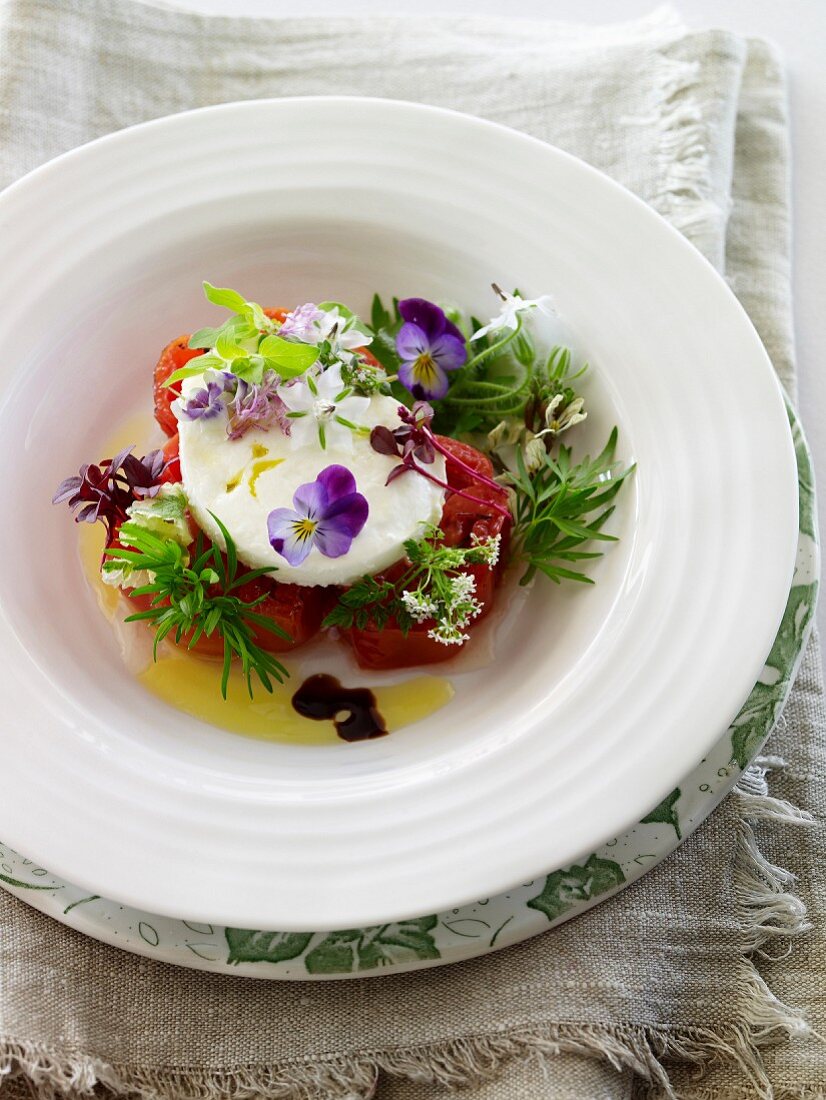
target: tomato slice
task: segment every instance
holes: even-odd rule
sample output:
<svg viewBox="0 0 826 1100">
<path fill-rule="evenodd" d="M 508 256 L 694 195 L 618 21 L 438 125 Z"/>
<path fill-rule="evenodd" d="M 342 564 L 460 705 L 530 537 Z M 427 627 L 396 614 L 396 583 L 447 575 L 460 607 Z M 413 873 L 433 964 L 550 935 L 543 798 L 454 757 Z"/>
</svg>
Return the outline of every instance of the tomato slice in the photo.
<svg viewBox="0 0 826 1100">
<path fill-rule="evenodd" d="M 254 609 L 256 613 L 271 620 L 290 636 L 288 641 L 262 628 L 254 630 L 255 640 L 259 646 L 272 652 L 284 652 L 297 648 L 310 640 L 318 633 L 322 620 L 336 600 L 329 589 L 280 583 L 267 577 L 262 577 L 238 588 L 232 593 L 245 601 L 252 601 L 263 595 L 265 599 Z"/>
<path fill-rule="evenodd" d="M 161 483 L 180 483 L 182 478 L 179 455 L 179 437 L 177 431 L 167 442 L 162 448 L 166 464 L 160 479 Z"/>
<path fill-rule="evenodd" d="M 164 348 L 155 367 L 153 391 L 154 395 L 155 419 L 166 434 L 171 437 L 177 433 L 178 429 L 177 421 L 171 409 L 172 402 L 180 395 L 181 387 L 180 381 L 169 386 L 164 385 L 170 375 L 196 357 L 203 354 L 206 349 L 192 349 L 188 347 L 189 334 L 183 335 L 172 341 Z"/>
<path fill-rule="evenodd" d="M 478 483 L 465 470 L 448 460 L 446 467 L 446 479 L 452 487 L 470 490 L 483 504 L 453 494 L 446 499 L 440 523 L 447 546 L 471 546 L 474 537 L 481 538 L 500 535 L 502 540 L 499 561 L 495 567 L 484 565 L 468 565 L 462 570 L 475 577 L 477 597 L 482 605 L 482 610 L 469 626 L 468 633 L 490 612 L 494 603 L 496 587 L 501 579 L 507 559 L 507 548 L 511 525 L 510 521 L 492 508 L 486 507 L 484 502 L 504 503 L 505 494 Z M 413 625 L 406 636 L 391 619 L 381 630 L 369 625 L 363 629 L 352 628 L 342 633 L 352 647 L 359 666 L 366 669 L 392 669 L 439 663 L 455 655 L 457 647 L 445 645 L 428 637 L 428 632 L 435 624 L 431 621 Z M 437 439 L 446 450 L 472 469 L 491 477 L 494 471 L 489 460 L 472 446 L 440 435 Z M 378 579 L 394 579 L 404 567 L 397 565 Z"/>
</svg>

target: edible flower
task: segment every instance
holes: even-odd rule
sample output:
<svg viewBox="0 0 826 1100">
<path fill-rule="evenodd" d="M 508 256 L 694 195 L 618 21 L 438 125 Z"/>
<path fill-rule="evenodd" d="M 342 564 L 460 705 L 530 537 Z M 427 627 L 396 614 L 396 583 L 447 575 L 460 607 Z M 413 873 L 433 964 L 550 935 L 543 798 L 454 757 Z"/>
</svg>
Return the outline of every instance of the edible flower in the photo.
<svg viewBox="0 0 826 1100">
<path fill-rule="evenodd" d="M 502 291 L 495 283 L 492 287 L 503 303 L 499 315 L 491 320 L 488 324 L 477 330 L 470 338 L 471 342 L 478 340 L 492 332 L 503 330 L 517 331 L 521 321 L 521 315 L 533 309 L 537 309 L 549 317 L 553 315 L 552 299 L 547 294 L 535 299 L 524 299 L 518 294 L 512 295 Z"/>
<path fill-rule="evenodd" d="M 326 557 L 335 558 L 345 555 L 365 525 L 369 510 L 367 499 L 358 492 L 353 474 L 344 466 L 333 464 L 322 470 L 314 481 L 298 487 L 293 497 L 294 509 L 278 508 L 269 513 L 267 524 L 270 544 L 292 566 L 298 566 L 307 558 L 314 546 Z"/>
<path fill-rule="evenodd" d="M 294 447 L 300 447 L 311 443 L 317 438 L 323 450 L 329 441 L 347 450 L 352 448 L 352 432 L 366 431 L 356 422 L 367 410 L 371 398 L 353 395 L 351 389 L 342 381 L 341 365 L 337 364 L 318 375 L 307 374 L 301 379 L 278 388 L 277 393 L 287 409 L 285 416 L 291 423 L 291 439 Z"/>
<path fill-rule="evenodd" d="M 427 637 L 447 646 L 462 644 L 469 639 L 464 628 L 483 611 L 483 604 L 477 596 L 476 578 L 467 566 L 483 565 L 494 566 L 499 559 L 501 535 L 472 539 L 469 547 L 444 546 L 444 532 L 430 524 L 425 529 L 421 538 L 408 540 L 403 544 L 409 568 L 393 581 L 366 576 L 343 592 L 321 626 L 348 629 L 354 625 L 363 630 L 369 623 L 380 630 L 393 618 L 405 633 L 414 624 L 433 622 Z"/>
<path fill-rule="evenodd" d="M 179 415 L 191 420 L 202 419 L 207 420 L 212 419 L 222 414 L 225 410 L 224 394 L 227 387 L 227 379 L 234 377 L 225 372 L 207 370 L 204 374 L 204 379 L 206 386 L 198 390 L 185 401 L 179 398 L 172 406 Z"/>
<path fill-rule="evenodd" d="M 538 433 L 539 438 L 546 435 L 556 436 L 586 419 L 588 413 L 584 411 L 584 399 L 580 397 L 573 397 L 566 401 L 566 394 L 558 393 L 547 404 L 544 416 L 545 428 Z"/>
<path fill-rule="evenodd" d="M 311 302 L 307 302 L 297 307 L 287 314 L 278 333 L 283 337 L 287 337 L 309 343 L 317 343 L 319 339 L 318 323 L 324 316 L 324 312 Z"/>
<path fill-rule="evenodd" d="M 357 317 L 339 303 L 327 302 L 319 306 L 313 303 L 305 303 L 287 314 L 278 333 L 283 337 L 322 347 L 324 363 L 338 362 L 348 365 L 356 361 L 355 351 L 371 343 L 373 337 L 357 328 Z"/>
<path fill-rule="evenodd" d="M 410 298 L 399 301 L 398 310 L 404 322 L 396 337 L 396 350 L 402 362 L 398 371 L 398 379 L 416 399 L 437 399 L 446 396 L 449 384 L 447 373 L 461 367 L 467 361 L 467 350 L 464 337 L 456 325 L 449 321 L 441 307 L 422 298 Z"/>
<path fill-rule="evenodd" d="M 356 325 L 355 315 L 342 313 L 338 306 L 333 307 L 322 311 L 322 317 L 317 323 L 320 341 L 329 343 L 331 355 L 347 363 L 352 362 L 354 350 L 368 346 L 372 341 L 372 337 L 361 331 Z"/>
<path fill-rule="evenodd" d="M 141 459 L 132 454 L 134 444 L 109 459 L 104 459 L 98 464 L 84 464 L 77 475 L 64 479 L 57 488 L 52 503 L 67 503 L 77 522 L 103 522 L 107 532 L 107 544 L 112 541 L 116 526 L 127 519 L 127 510 L 134 501 L 154 496 L 159 491 L 161 478 L 166 464 L 162 450 L 154 450 Z"/>
<path fill-rule="evenodd" d="M 278 391 L 281 380 L 275 371 L 269 370 L 264 373 L 261 383 L 251 383 L 239 378 L 234 396 L 227 408 L 228 418 L 227 434 L 230 439 L 235 440 L 241 438 L 245 432 L 253 428 L 265 431 L 277 424 L 285 435 L 291 435 L 291 422 L 287 418 L 287 408 Z"/>
</svg>

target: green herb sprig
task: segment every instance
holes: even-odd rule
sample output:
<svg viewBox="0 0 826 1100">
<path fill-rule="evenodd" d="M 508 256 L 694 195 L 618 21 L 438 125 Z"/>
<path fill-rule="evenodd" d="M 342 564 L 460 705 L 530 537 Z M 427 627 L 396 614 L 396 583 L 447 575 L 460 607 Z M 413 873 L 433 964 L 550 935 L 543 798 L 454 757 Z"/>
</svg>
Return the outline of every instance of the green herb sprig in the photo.
<svg viewBox="0 0 826 1100">
<path fill-rule="evenodd" d="M 556 456 L 544 452 L 537 469 L 528 472 L 521 448 L 516 449 L 516 471 L 508 474 L 507 479 L 513 491 L 514 513 L 513 554 L 527 567 L 519 583 L 527 584 L 538 571 L 556 582 L 566 579 L 592 584 L 594 579 L 573 567 L 577 562 L 601 557 L 601 552 L 584 550 L 582 546 L 592 541 L 613 542 L 617 539 L 601 530 L 614 510 L 612 502 L 633 470 L 633 466 L 620 471 L 615 460 L 618 431 L 614 428 L 602 452 L 593 459 L 587 457 L 574 465 L 570 449 L 562 446 Z"/>
<path fill-rule="evenodd" d="M 319 359 L 320 349 L 314 345 L 286 340 L 277 334 L 280 324 L 267 316 L 259 304 L 247 301 L 233 289 L 215 287 L 204 281 L 204 294 L 211 303 L 232 310 L 232 315 L 219 327 L 201 329 L 190 337 L 189 347 L 195 349 L 210 349 L 191 363 L 173 372 L 165 382 L 167 387 L 187 377 L 198 375 L 209 369 L 227 371 L 250 383 L 260 384 L 267 370 L 273 370 L 284 380 L 301 375 Z"/>
<path fill-rule="evenodd" d="M 428 636 L 446 645 L 459 644 L 468 638 L 463 632 L 468 623 L 483 609 L 475 595 L 475 579 L 462 568 L 471 564 L 495 564 L 498 558 L 499 536 L 484 539 L 468 548 L 443 546 L 443 534 L 439 528 L 430 525 L 422 538 L 405 541 L 404 549 L 410 567 L 395 581 L 378 581 L 375 577 L 365 576 L 341 595 L 339 601 L 323 622 L 322 627 L 356 628 L 363 629 L 370 625 L 381 631 L 393 617 L 405 637 L 413 624 L 434 620 Z"/>
<path fill-rule="evenodd" d="M 197 539 L 191 564 L 186 550 L 177 542 L 130 521 L 119 527 L 118 540 L 125 545 L 105 550 L 104 572 L 145 571 L 151 575 L 151 581 L 133 589 L 133 595 L 153 597 L 151 607 L 127 617 L 126 621 L 148 621 L 155 629 L 153 656 L 157 660 L 159 644 L 169 635 L 179 644 L 188 635 L 187 648 L 192 649 L 201 637 L 219 636 L 223 642 L 222 696 L 226 699 L 231 664 L 234 657 L 239 658 L 249 694 L 253 698 L 253 673 L 268 692 L 273 691 L 273 680 L 281 684 L 288 676 L 287 670 L 274 656 L 256 644 L 252 630 L 261 628 L 289 641 L 289 635 L 269 618 L 256 613 L 255 609 L 267 596 L 246 602 L 232 593 L 243 585 L 273 571 L 272 567 L 252 570 L 239 574 L 236 547 L 224 524 L 210 512 L 225 541 L 226 556 L 214 543 L 205 548 L 202 534 Z"/>
</svg>

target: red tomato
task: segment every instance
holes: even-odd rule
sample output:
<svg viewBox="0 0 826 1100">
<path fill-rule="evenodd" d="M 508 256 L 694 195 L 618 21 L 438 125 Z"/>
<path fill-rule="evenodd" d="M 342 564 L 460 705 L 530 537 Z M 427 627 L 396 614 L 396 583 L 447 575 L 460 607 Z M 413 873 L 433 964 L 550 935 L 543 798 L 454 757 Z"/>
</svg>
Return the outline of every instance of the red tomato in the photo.
<svg viewBox="0 0 826 1100">
<path fill-rule="evenodd" d="M 453 494 L 445 502 L 440 523 L 447 546 L 471 546 L 472 536 L 483 538 L 498 534 L 502 536 L 499 563 L 495 568 L 485 565 L 471 565 L 462 570 L 475 577 L 477 597 L 482 604 L 482 611 L 470 625 L 468 632 L 491 610 L 494 600 L 494 590 L 500 579 L 506 562 L 510 522 L 497 511 Z M 347 641 L 351 644 L 359 666 L 368 669 L 389 669 L 438 663 L 455 655 L 456 647 L 448 646 L 427 637 L 432 621 L 413 625 L 406 637 L 392 619 L 381 631 L 369 626 L 363 630 L 354 628 L 344 632 Z M 465 470 L 448 460 L 446 478 L 451 486 L 467 490 L 482 501 L 504 503 L 505 495 L 478 483 Z M 494 472 L 488 458 L 468 445 L 441 435 L 438 442 L 466 465 L 490 477 Z M 391 579 L 404 567 L 396 566 L 385 575 Z"/>
<path fill-rule="evenodd" d="M 163 483 L 180 483 L 182 479 L 179 456 L 179 437 L 177 431 L 167 442 L 163 448 L 163 452 L 166 463 L 166 466 L 160 480 Z"/>
<path fill-rule="evenodd" d="M 233 594 L 245 601 L 251 601 L 264 594 L 265 598 L 255 609 L 256 613 L 270 619 L 290 635 L 290 642 L 264 629 L 255 630 L 256 641 L 263 648 L 275 652 L 284 652 L 298 647 L 309 641 L 318 633 L 321 622 L 335 600 L 329 589 L 280 583 L 266 576 L 235 589 Z"/>
<path fill-rule="evenodd" d="M 177 421 L 170 405 L 180 394 L 181 386 L 179 382 L 167 387 L 165 383 L 172 373 L 184 366 L 192 359 L 204 353 L 204 349 L 190 349 L 188 345 L 189 335 L 183 335 L 172 341 L 164 348 L 154 370 L 154 400 L 156 420 L 166 434 L 171 437 L 177 433 Z"/>
</svg>

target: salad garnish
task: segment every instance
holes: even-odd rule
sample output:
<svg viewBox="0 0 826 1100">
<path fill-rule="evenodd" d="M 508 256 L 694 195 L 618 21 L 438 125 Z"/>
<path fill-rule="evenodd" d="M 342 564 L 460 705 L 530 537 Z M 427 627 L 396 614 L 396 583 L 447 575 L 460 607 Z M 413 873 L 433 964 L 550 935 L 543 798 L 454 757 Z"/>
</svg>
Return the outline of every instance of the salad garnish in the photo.
<svg viewBox="0 0 826 1100">
<path fill-rule="evenodd" d="M 553 316 L 553 308 L 551 296 L 546 295 L 533 299 L 525 299 L 517 292 L 511 295 L 503 291 L 497 284 L 493 283 L 492 288 L 503 304 L 498 316 L 494 318 L 487 324 L 477 329 L 470 337 L 470 342 L 475 342 L 483 337 L 495 332 L 509 330 L 515 334 L 520 328 L 522 323 L 522 315 L 536 309 L 548 316 Z"/>
<path fill-rule="evenodd" d="M 433 622 L 427 636 L 445 645 L 458 645 L 469 639 L 464 629 L 483 609 L 475 597 L 476 583 L 474 576 L 463 569 L 470 565 L 497 565 L 501 539 L 499 535 L 477 540 L 468 548 L 444 546 L 443 531 L 432 525 L 420 540 L 408 540 L 403 546 L 409 567 L 395 582 L 367 577 L 345 591 L 336 606 L 325 618 L 323 626 L 347 628 L 355 625 L 362 629 L 371 624 L 379 631 L 392 617 L 403 632 L 409 632 L 414 623 Z"/>
<path fill-rule="evenodd" d="M 488 506 L 507 518 L 511 518 L 510 512 L 495 499 L 483 500 L 461 488 L 453 487 L 426 469 L 421 464 L 431 465 L 437 452 L 463 470 L 471 479 L 494 490 L 497 495 L 504 496 L 503 487 L 479 471 L 469 467 L 440 443 L 430 427 L 433 417 L 433 409 L 425 401 L 417 401 L 410 410 L 400 406 L 398 414 L 402 422 L 401 426 L 392 431 L 385 426 L 375 426 L 370 435 L 371 445 L 376 452 L 385 455 L 398 455 L 402 461 L 391 470 L 386 479 L 388 485 L 397 478 L 410 471 L 417 473 L 454 494 L 475 503 Z"/>
<path fill-rule="evenodd" d="M 253 672 L 268 693 L 272 691 L 272 681 L 281 682 L 289 675 L 281 663 L 255 642 L 254 631 L 263 629 L 289 641 L 288 635 L 271 619 L 256 613 L 255 609 L 266 599 L 265 594 L 248 602 L 238 597 L 237 590 L 274 570 L 265 568 L 239 573 L 237 554 L 233 539 L 217 516 L 212 516 L 226 543 L 225 557 L 216 544 L 205 545 L 202 533 L 195 541 L 192 562 L 187 550 L 176 540 L 156 533 L 134 520 L 125 521 L 118 533 L 119 545 L 105 550 L 104 572 L 139 573 L 150 578 L 147 582 L 131 589 L 131 598 L 149 598 L 149 607 L 128 616 L 125 621 L 148 621 L 155 629 L 153 652 L 156 660 L 159 645 L 168 635 L 191 651 L 201 638 L 216 635 L 223 642 L 222 695 L 226 698 L 232 658 L 239 658 L 250 698 L 253 694 L 252 676 Z"/>
<path fill-rule="evenodd" d="M 410 298 L 399 302 L 399 312 L 404 322 L 396 336 L 396 350 L 401 361 L 398 371 L 398 380 L 418 400 L 443 398 L 449 386 L 448 373 L 464 365 L 467 359 L 467 350 L 465 337 L 454 323 L 449 321 L 444 311 L 435 304 L 420 298 Z"/>
<path fill-rule="evenodd" d="M 344 383 L 340 364 L 331 366 L 317 377 L 310 373 L 305 374 L 304 378 L 278 388 L 278 395 L 286 409 L 286 418 L 292 422 L 291 440 L 296 447 L 305 445 L 316 438 L 322 449 L 326 449 L 329 440 L 332 444 L 344 444 L 347 449 L 352 449 L 352 433 L 367 434 L 368 430 L 354 421 L 362 417 L 370 404 L 369 397 L 353 394 L 353 388 Z"/>
<path fill-rule="evenodd" d="M 155 627 L 154 656 L 164 638 L 200 652 L 210 640 L 223 658 L 221 689 L 225 697 L 232 661 L 238 659 L 251 697 L 254 680 L 268 691 L 288 674 L 273 652 L 292 648 L 333 627 L 349 643 L 363 668 L 405 667 L 404 644 L 415 638 L 415 661 L 432 662 L 467 642 L 478 620 L 489 611 L 505 567 L 513 568 L 524 586 L 540 574 L 554 581 L 595 582 L 585 568 L 615 536 L 604 530 L 619 492 L 633 471 L 618 464 L 616 427 L 597 456 L 574 457 L 568 434 L 587 419 L 586 397 L 578 383 L 589 367 L 548 337 L 555 311 L 550 296 L 527 297 L 492 284 L 500 309 L 488 322 L 421 297 L 373 301 L 368 322 L 340 302 L 303 303 L 290 310 L 266 309 L 233 290 L 203 283 L 207 301 L 230 311 L 225 321 L 168 344 L 155 370 L 155 415 L 169 438 L 165 448 L 139 458 L 128 448 L 60 483 L 53 502 L 66 502 L 78 522 L 101 521 L 107 531 L 102 575 L 138 605 L 126 621 L 143 620 Z"/>
<path fill-rule="evenodd" d="M 162 451 L 156 449 L 140 459 L 133 455 L 134 445 L 126 448 L 110 459 L 103 459 L 97 464 L 84 464 L 78 474 L 65 479 L 59 484 L 51 503 L 67 503 L 77 522 L 102 522 L 106 528 L 107 542 L 111 541 L 116 525 L 126 520 L 129 506 L 136 501 L 156 494 L 160 487 L 160 479 L 166 465 Z"/>
</svg>

